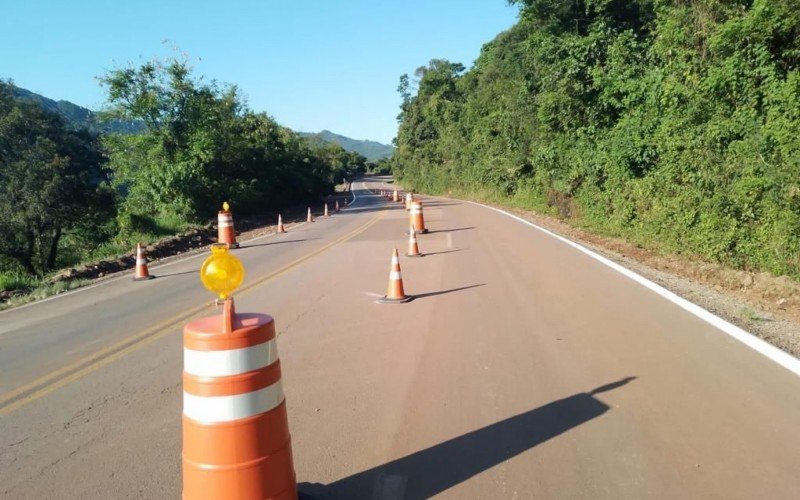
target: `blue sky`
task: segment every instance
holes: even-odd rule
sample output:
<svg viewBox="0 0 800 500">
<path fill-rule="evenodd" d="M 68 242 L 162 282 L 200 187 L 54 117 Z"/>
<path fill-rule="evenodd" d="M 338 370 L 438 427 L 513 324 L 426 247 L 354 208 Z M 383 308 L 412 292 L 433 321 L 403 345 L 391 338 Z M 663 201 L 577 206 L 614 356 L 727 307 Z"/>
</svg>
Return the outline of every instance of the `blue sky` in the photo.
<svg viewBox="0 0 800 500">
<path fill-rule="evenodd" d="M 17 85 L 57 100 L 64 99 L 95 110 L 103 106 L 106 96 L 95 78 L 110 69 L 172 54 L 176 46 L 188 54 L 198 75 L 239 86 L 252 109 L 267 112 L 283 124 L 300 131 L 330 130 L 354 138 L 390 142 L 395 134 L 399 100 L 396 90 L 400 74 L 410 73 L 433 58 L 445 58 L 470 66 L 484 44 L 515 23 L 518 11 L 503 0 L 353 0 L 169 1 L 55 1 L 19 0 L 4 2 L 0 19 L 0 78 L 12 78 Z"/>
</svg>

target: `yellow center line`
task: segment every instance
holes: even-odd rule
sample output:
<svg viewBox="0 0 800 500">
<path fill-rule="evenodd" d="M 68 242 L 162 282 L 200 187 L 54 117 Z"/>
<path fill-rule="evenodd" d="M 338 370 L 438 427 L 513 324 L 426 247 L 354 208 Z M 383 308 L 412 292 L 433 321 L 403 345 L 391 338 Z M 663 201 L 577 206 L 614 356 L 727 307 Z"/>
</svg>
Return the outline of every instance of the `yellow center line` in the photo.
<svg viewBox="0 0 800 500">
<path fill-rule="evenodd" d="M 209 303 L 204 304 L 185 310 L 158 324 L 128 337 L 110 346 L 100 350 L 5 394 L 0 397 L 0 416 L 10 413 L 113 362 L 134 351 L 174 331 L 177 326 L 208 308 Z M 333 247 L 350 239 L 363 232 L 380 220 L 385 214 L 382 210 L 366 223 L 353 231 L 265 275 L 242 287 L 235 295 L 239 296 L 256 287 L 270 282 L 284 275 L 301 264 Z"/>
</svg>

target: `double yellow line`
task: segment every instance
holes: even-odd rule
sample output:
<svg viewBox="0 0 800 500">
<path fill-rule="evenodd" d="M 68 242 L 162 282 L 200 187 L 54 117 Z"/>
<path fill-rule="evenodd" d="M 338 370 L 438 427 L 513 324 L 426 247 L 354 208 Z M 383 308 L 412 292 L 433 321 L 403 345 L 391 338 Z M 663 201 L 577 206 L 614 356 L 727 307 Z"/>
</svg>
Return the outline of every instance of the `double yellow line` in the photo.
<svg viewBox="0 0 800 500">
<path fill-rule="evenodd" d="M 209 304 L 205 303 L 177 314 L 166 320 L 85 357 L 14 390 L 0 396 L 0 416 L 10 413 L 113 362 L 134 351 L 172 332 L 184 322 L 208 308 Z M 268 283 L 289 272 L 301 264 L 333 247 L 354 237 L 363 232 L 376 223 L 385 214 L 381 211 L 366 223 L 349 233 L 287 264 L 280 268 L 257 279 L 239 289 L 236 295 L 240 296 L 244 293 L 258 286 Z"/>
</svg>

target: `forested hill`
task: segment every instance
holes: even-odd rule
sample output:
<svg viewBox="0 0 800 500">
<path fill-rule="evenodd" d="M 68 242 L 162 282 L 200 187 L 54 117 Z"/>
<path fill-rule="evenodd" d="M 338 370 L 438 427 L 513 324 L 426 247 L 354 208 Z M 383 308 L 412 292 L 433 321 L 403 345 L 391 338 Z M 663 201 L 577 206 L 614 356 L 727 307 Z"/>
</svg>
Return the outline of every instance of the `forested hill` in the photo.
<svg viewBox="0 0 800 500">
<path fill-rule="evenodd" d="M 144 130 L 144 123 L 139 121 L 113 119 L 103 122 L 99 120 L 95 112 L 65 100 L 56 101 L 25 89 L 18 87 L 14 87 L 13 93 L 16 98 L 23 100 L 37 103 L 47 111 L 61 116 L 67 123 L 76 128 L 86 128 L 97 131 L 104 132 L 138 133 Z"/>
<path fill-rule="evenodd" d="M 473 68 L 466 72 L 461 64 L 437 59 L 416 71 L 415 78 L 401 77 L 402 111 L 392 169 L 407 186 L 430 192 L 452 191 L 552 213 L 596 232 L 621 236 L 655 250 L 682 253 L 738 267 L 800 277 L 800 9 L 795 0 L 708 0 L 700 2 L 649 0 L 517 0 L 521 13 L 517 24 L 484 46 Z"/>
<path fill-rule="evenodd" d="M 365 140 L 358 140 L 336 134 L 327 130 L 324 130 L 318 133 L 300 133 L 300 135 L 306 137 L 310 140 L 325 143 L 332 143 L 337 144 L 347 151 L 360 154 L 371 161 L 376 161 L 391 156 L 394 150 L 393 146 L 380 143 L 375 141 Z"/>
</svg>

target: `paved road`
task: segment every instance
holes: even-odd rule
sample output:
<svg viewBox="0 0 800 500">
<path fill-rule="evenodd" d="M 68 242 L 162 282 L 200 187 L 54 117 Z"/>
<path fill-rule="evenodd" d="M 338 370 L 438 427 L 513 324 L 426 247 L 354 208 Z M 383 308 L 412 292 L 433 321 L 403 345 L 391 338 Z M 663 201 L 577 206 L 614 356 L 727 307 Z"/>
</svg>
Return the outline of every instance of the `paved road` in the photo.
<svg viewBox="0 0 800 500">
<path fill-rule="evenodd" d="M 302 491 L 324 498 L 422 498 L 439 494 L 446 498 L 798 498 L 800 486 L 800 378 L 652 292 L 559 241 L 493 211 L 453 200 L 427 199 L 425 214 L 430 233 L 420 237 L 422 259 L 401 259 L 406 290 L 418 298 L 404 305 L 379 305 L 373 301 L 385 291 L 392 246 L 405 249 L 406 212 L 360 190 L 354 210 L 247 244 L 238 252 L 248 271 L 245 290 L 237 295 L 237 309 L 272 313 L 276 318 L 296 468 Z M 196 274 L 200 257 L 151 270 L 160 278 L 140 284 L 123 279 L 0 315 L 0 494 L 10 498 L 176 498 L 180 496 L 181 326 L 190 317 L 211 312 Z"/>
</svg>

